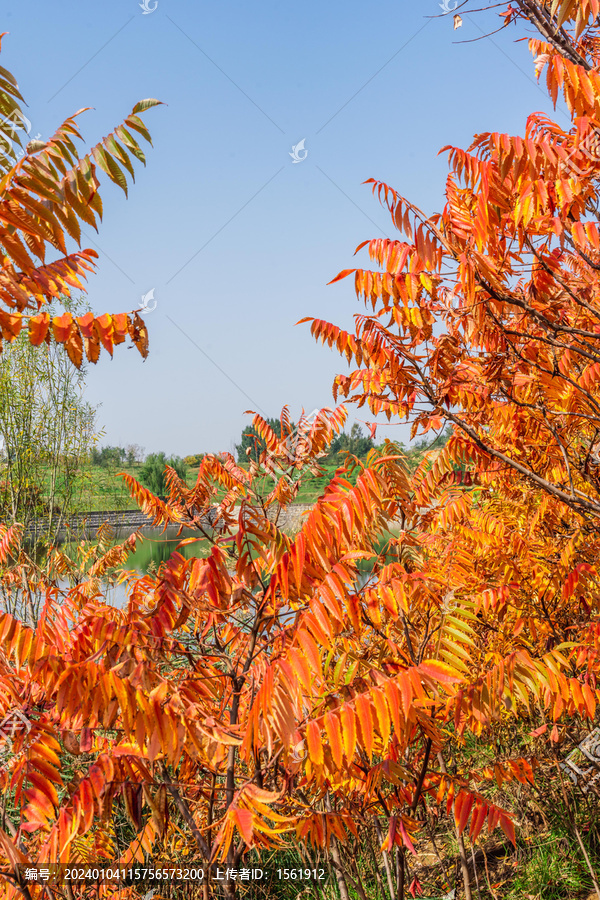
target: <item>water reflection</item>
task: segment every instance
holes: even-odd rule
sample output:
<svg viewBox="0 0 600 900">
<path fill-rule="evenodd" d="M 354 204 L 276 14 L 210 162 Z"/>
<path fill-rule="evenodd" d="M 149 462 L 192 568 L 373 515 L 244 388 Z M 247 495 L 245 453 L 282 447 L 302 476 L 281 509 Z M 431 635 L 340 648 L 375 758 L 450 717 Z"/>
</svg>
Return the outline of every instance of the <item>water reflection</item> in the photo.
<svg viewBox="0 0 600 900">
<path fill-rule="evenodd" d="M 158 528 L 142 528 L 143 541 L 138 543 L 135 552 L 129 556 L 126 565 L 127 569 L 134 569 L 142 574 L 147 572 L 149 566 L 153 568 L 168 560 L 171 555 L 182 541 L 198 537 L 198 532 L 191 529 L 184 529 L 180 536 L 176 537 L 178 531 L 177 527 L 169 526 L 165 532 Z M 205 539 L 201 538 L 179 548 L 178 552 L 187 559 L 207 556 L 210 548 L 208 543 Z"/>
<path fill-rule="evenodd" d="M 179 547 L 178 552 L 187 559 L 206 557 L 210 551 L 210 543 L 203 538 L 198 539 L 198 531 L 186 529 L 177 537 L 178 526 L 170 526 L 165 530 L 148 527 L 140 530 L 144 540 L 138 542 L 135 552 L 130 554 L 124 565 L 124 569 L 137 571 L 140 575 L 157 571 L 161 563 L 166 562 L 182 542 L 191 539 L 195 539 Z M 120 584 L 106 589 L 105 600 L 110 604 L 122 608 L 128 600 L 125 585 Z M 373 560 L 358 560 L 358 576 L 355 589 L 360 590 L 371 579 Z M 123 542 L 131 531 L 120 531 L 114 543 Z M 388 533 L 380 539 L 379 553 L 391 535 Z M 73 546 L 64 548 L 73 551 Z"/>
<path fill-rule="evenodd" d="M 133 570 L 141 575 L 157 571 L 161 563 L 166 562 L 182 541 L 194 539 L 177 550 L 186 559 L 206 557 L 210 550 L 210 546 L 204 538 L 198 539 L 198 532 L 192 529 L 184 529 L 178 537 L 178 526 L 168 526 L 166 531 L 160 528 L 146 527 L 139 530 L 143 539 L 137 543 L 135 551 L 128 556 L 123 568 L 129 571 Z M 105 598 L 108 604 L 122 608 L 127 602 L 126 586 L 121 584 L 105 588 Z M 115 538 L 114 544 L 122 543 L 132 531 L 128 530 L 120 530 Z M 67 544 L 63 548 L 69 555 L 75 551 L 75 546 Z M 61 587 L 69 588 L 66 581 Z"/>
</svg>

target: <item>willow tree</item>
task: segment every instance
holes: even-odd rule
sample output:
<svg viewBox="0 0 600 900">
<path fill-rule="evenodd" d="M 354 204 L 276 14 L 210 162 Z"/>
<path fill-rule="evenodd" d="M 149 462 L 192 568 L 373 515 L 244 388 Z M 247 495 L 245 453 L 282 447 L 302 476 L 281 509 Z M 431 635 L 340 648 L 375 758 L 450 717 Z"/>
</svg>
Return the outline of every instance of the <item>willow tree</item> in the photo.
<svg viewBox="0 0 600 900">
<path fill-rule="evenodd" d="M 95 410 L 84 398 L 85 368 L 75 369 L 62 346 L 53 344 L 35 348 L 20 334 L 0 356 L 0 436 L 3 448 L 2 479 L 0 483 L 0 509 L 4 522 L 18 521 L 27 529 L 35 518 L 42 517 L 46 520 L 44 531 L 52 532 L 76 506 L 78 475 L 93 442 Z"/>
</svg>

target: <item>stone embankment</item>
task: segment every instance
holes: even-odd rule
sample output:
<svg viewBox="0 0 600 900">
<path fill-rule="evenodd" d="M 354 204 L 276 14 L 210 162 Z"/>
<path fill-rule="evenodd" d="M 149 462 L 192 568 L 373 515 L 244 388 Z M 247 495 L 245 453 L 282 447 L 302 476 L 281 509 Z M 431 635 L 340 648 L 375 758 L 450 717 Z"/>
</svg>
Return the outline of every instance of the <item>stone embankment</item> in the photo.
<svg viewBox="0 0 600 900">
<path fill-rule="evenodd" d="M 120 537 L 140 528 L 152 527 L 152 520 L 139 510 L 112 510 L 108 511 L 91 511 L 73 515 L 66 521 L 60 521 L 55 517 L 53 527 L 59 540 L 63 540 L 68 536 L 79 538 L 93 538 L 99 528 L 103 523 L 107 523 L 115 529 L 115 536 Z M 278 518 L 278 525 L 285 531 L 294 531 L 300 527 L 303 513 L 310 509 L 313 504 L 292 504 L 286 510 L 282 510 Z M 33 521 L 26 531 L 26 537 L 33 538 L 46 532 L 48 528 L 48 518 L 41 518 Z M 210 528 L 210 521 L 208 516 L 205 521 L 206 527 Z"/>
</svg>

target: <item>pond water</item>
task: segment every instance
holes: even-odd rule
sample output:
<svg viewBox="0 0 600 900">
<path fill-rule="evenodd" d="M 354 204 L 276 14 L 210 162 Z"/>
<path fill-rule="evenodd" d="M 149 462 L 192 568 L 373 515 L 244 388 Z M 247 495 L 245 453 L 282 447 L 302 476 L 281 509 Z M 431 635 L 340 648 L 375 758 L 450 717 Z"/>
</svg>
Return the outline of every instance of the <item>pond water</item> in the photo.
<svg viewBox="0 0 600 900">
<path fill-rule="evenodd" d="M 205 539 L 198 537 L 198 531 L 185 528 L 179 536 L 177 526 L 169 526 L 166 530 L 150 527 L 139 529 L 142 537 L 134 553 L 130 554 L 124 566 L 125 570 L 137 572 L 141 575 L 157 570 L 161 563 L 165 562 L 181 543 L 187 540 L 177 551 L 187 559 L 205 557 L 209 551 L 209 546 Z M 121 608 L 127 604 L 127 593 L 125 585 L 121 584 L 105 589 L 103 593 L 108 604 Z M 357 587 L 362 588 L 369 579 L 372 563 L 362 559 L 358 564 L 359 572 Z M 18 590 L 5 610 L 20 616 L 17 610 L 21 601 Z M 120 529 L 115 535 L 114 544 L 122 543 L 134 529 Z M 75 556 L 75 544 L 61 544 L 60 547 L 70 555 Z M 68 590 L 69 584 L 66 580 L 58 582 L 60 588 Z M 385 541 L 381 537 L 379 553 Z M 4 604 L 0 604 L 0 610 L 5 611 Z M 40 557 L 39 564 L 44 561 Z"/>
<path fill-rule="evenodd" d="M 140 529 L 143 539 L 138 544 L 134 553 L 130 554 L 124 567 L 128 570 L 135 570 L 142 575 L 147 573 L 148 569 L 158 569 L 159 565 L 167 560 L 182 541 L 197 538 L 180 547 L 178 551 L 187 559 L 203 557 L 209 554 L 209 544 L 202 538 L 198 539 L 198 532 L 190 529 L 184 529 L 181 534 L 177 537 L 178 526 L 170 526 L 165 530 L 158 528 L 146 528 Z M 108 603 L 115 606 L 122 607 L 127 603 L 127 595 L 125 585 L 117 585 L 108 589 L 105 596 Z M 363 562 L 362 571 L 358 580 L 358 586 L 362 588 L 368 579 L 370 566 Z M 130 532 L 123 530 L 117 536 L 115 543 L 121 543 Z"/>
<path fill-rule="evenodd" d="M 182 541 L 198 537 L 198 532 L 191 529 L 184 529 L 179 537 L 177 534 L 178 530 L 176 526 L 169 526 L 166 532 L 159 528 L 144 528 L 140 530 L 144 539 L 137 544 L 136 551 L 127 558 L 127 568 L 134 569 L 142 574 L 146 573 L 151 562 L 157 569 L 160 564 L 168 559 Z M 178 552 L 187 559 L 206 556 L 208 546 L 205 540 L 199 539 L 180 547 Z"/>
<path fill-rule="evenodd" d="M 158 569 L 159 565 L 167 560 L 182 541 L 198 537 L 198 532 L 191 529 L 184 529 L 178 537 L 178 526 L 168 526 L 165 532 L 162 528 L 145 527 L 139 530 L 143 539 L 137 543 L 135 552 L 130 554 L 123 568 L 133 570 L 141 575 L 146 574 L 149 568 Z M 186 544 L 177 551 L 187 559 L 207 556 L 208 546 L 206 540 L 200 539 Z M 106 590 L 106 599 L 112 605 L 120 607 L 124 606 L 127 600 L 125 585 L 117 585 Z M 121 543 L 133 530 L 120 530 L 116 537 L 115 543 Z M 67 545 L 66 550 L 73 550 Z"/>
</svg>

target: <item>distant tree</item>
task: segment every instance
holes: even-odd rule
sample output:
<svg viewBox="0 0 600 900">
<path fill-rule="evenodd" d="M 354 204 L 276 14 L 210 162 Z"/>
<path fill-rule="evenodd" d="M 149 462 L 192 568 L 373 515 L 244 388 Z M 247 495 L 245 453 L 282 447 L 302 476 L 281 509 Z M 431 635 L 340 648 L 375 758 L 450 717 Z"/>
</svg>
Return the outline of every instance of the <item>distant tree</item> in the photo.
<svg viewBox="0 0 600 900">
<path fill-rule="evenodd" d="M 140 464 L 144 462 L 145 455 L 144 448 L 137 444 L 130 444 L 125 448 L 126 452 L 127 464 L 129 465 Z"/>
<path fill-rule="evenodd" d="M 105 468 L 113 467 L 123 465 L 127 459 L 127 452 L 123 447 L 109 446 L 99 448 L 95 447 L 91 449 L 90 457 L 92 464 Z"/>
<path fill-rule="evenodd" d="M 423 438 L 414 445 L 414 449 L 418 451 L 426 451 L 440 449 L 446 445 L 452 433 L 452 426 L 447 426 L 434 438 Z"/>
<path fill-rule="evenodd" d="M 184 463 L 188 466 L 193 467 L 199 466 L 203 459 L 206 454 L 200 453 L 188 455 L 183 459 Z"/>
<path fill-rule="evenodd" d="M 186 463 L 178 456 L 167 458 L 164 452 L 148 454 L 139 474 L 139 481 L 156 495 L 160 497 L 166 497 L 167 489 L 165 474 L 165 468 L 167 465 L 173 468 L 181 479 L 185 479 L 187 471 Z"/>
<path fill-rule="evenodd" d="M 257 462 L 260 455 L 266 448 L 265 442 L 259 437 L 253 425 L 245 429 L 241 437 L 241 443 L 236 445 L 238 462 L 242 463 L 246 463 L 249 459 L 247 452 L 248 448 L 252 449 L 251 456 Z M 281 435 L 281 423 L 279 419 L 268 418 L 266 421 L 279 438 Z"/>
<path fill-rule="evenodd" d="M 426 437 L 421 439 L 407 448 L 402 444 L 397 444 L 400 451 L 405 454 L 408 467 L 411 472 L 414 472 L 424 459 L 425 455 L 431 451 L 441 451 L 448 441 L 452 433 L 452 428 L 448 426 L 434 438 Z M 453 466 L 454 471 L 464 469 L 464 465 L 460 467 L 456 462 Z"/>
<path fill-rule="evenodd" d="M 372 439 L 364 435 L 360 425 L 354 422 L 349 434 L 345 432 L 336 436 L 330 446 L 327 461 L 336 463 L 341 462 L 339 454 L 347 452 L 359 458 L 365 457 L 374 445 Z"/>
</svg>

